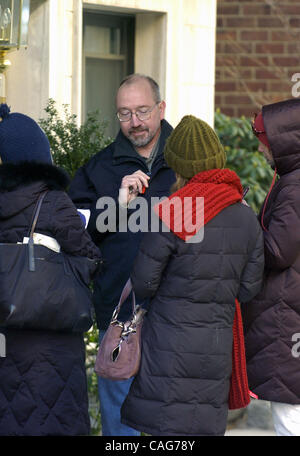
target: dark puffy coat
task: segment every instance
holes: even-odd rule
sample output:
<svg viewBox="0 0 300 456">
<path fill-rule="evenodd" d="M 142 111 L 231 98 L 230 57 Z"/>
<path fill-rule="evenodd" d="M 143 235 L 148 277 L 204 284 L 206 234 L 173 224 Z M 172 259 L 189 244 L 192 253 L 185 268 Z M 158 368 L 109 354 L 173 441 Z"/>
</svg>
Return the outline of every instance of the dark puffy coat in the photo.
<svg viewBox="0 0 300 456">
<path fill-rule="evenodd" d="M 292 404 L 300 404 L 300 364 L 296 344 L 299 338 L 300 326 L 300 145 L 300 129 L 299 125 L 300 109 L 300 100 L 295 99 L 289 101 L 267 106 L 263 110 L 264 123 L 277 170 L 280 177 L 269 194 L 264 215 L 260 214 L 259 219 L 266 229 L 264 233 L 265 253 L 265 263 L 264 284 L 261 292 L 251 303 L 242 309 L 245 328 L 245 338 L 249 381 L 250 387 L 261 399 Z M 296 350 L 293 354 L 293 345 Z"/>
<path fill-rule="evenodd" d="M 85 346 L 82 334 L 62 333 L 51 331 L 16 330 L 0 328 L 0 333 L 6 336 L 6 358 L 0 358 L 0 435 L 88 435 L 90 427 L 88 409 L 87 385 L 85 369 Z M 64 191 L 69 182 L 65 173 L 51 165 L 30 163 L 17 165 L 11 164 L 0 165 L 0 242 L 13 243 L 22 241 L 27 234 L 35 204 L 41 191 L 49 189 L 42 206 L 35 231 L 55 238 L 63 250 L 69 253 L 96 258 L 100 258 L 100 253 L 86 232 L 74 205 Z"/>
<path fill-rule="evenodd" d="M 133 269 L 132 280 L 137 296 L 144 297 L 149 296 L 153 297 L 143 328 L 141 366 L 122 408 L 122 421 L 129 426 L 153 435 L 223 435 L 226 427 L 228 407 L 229 382 L 231 374 L 232 340 L 232 329 L 236 298 L 244 302 L 250 300 L 260 290 L 263 267 L 263 245 L 261 229 L 252 210 L 241 203 L 237 203 L 226 208 L 205 225 L 203 241 L 198 243 L 186 243 L 171 232 L 147 233 L 142 243 Z"/>
<path fill-rule="evenodd" d="M 120 131 L 115 141 L 97 154 L 83 167 L 78 170 L 71 184 L 69 191 L 70 196 L 77 207 L 91 209 L 91 217 L 87 228 L 94 242 L 100 247 L 104 262 L 102 271 L 94 281 L 94 304 L 99 329 L 106 329 L 111 319 L 113 311 L 118 303 L 122 290 L 129 277 L 133 262 L 137 253 L 143 234 L 143 231 L 133 232 L 129 229 L 125 232 L 119 232 L 118 219 L 119 208 L 118 201 L 119 190 L 123 176 L 131 174 L 140 169 L 150 176 L 149 187 L 142 197 L 149 203 L 147 207 L 151 207 L 150 201 L 152 197 L 161 197 L 169 195 L 170 188 L 175 179 L 174 173 L 164 161 L 163 152 L 165 141 L 173 129 L 164 119 L 161 126 L 159 149 L 150 173 L 149 172 L 144 158 L 139 156 L 128 139 Z M 102 233 L 97 230 L 96 224 L 97 218 L 103 211 L 95 208 L 97 200 L 103 197 L 110 197 L 115 203 L 115 209 L 111 215 L 116 215 L 116 228 L 108 232 Z M 126 311 L 119 317 L 125 320 L 131 310 L 131 306 L 128 301 L 123 307 Z M 136 210 L 128 209 L 128 219 Z"/>
</svg>

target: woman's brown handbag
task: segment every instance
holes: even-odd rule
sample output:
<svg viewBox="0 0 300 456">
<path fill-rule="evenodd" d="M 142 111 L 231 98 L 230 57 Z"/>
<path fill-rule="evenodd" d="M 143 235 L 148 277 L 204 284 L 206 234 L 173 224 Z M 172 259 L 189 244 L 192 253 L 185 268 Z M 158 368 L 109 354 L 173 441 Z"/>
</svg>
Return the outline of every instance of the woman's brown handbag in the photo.
<svg viewBox="0 0 300 456">
<path fill-rule="evenodd" d="M 135 296 L 130 278 L 125 285 L 120 298 L 118 305 L 115 309 L 109 326 L 102 340 L 96 357 L 95 370 L 98 376 L 112 380 L 125 380 L 135 376 L 139 369 L 141 354 L 141 331 L 144 315 L 147 311 L 136 304 Z M 118 321 L 118 315 L 122 305 L 132 291 L 132 302 L 133 308 L 132 315 L 129 321 L 123 322 Z"/>
</svg>

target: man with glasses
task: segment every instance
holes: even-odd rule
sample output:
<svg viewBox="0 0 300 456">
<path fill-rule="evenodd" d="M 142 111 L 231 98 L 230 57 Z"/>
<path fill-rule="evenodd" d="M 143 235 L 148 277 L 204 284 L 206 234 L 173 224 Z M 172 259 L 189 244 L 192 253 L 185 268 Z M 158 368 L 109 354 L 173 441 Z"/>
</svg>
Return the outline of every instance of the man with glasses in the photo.
<svg viewBox="0 0 300 456">
<path fill-rule="evenodd" d="M 128 218 L 136 211 L 129 206 L 137 196 L 145 198 L 150 209 L 151 198 L 167 196 L 175 179 L 174 173 L 165 163 L 163 153 L 164 144 L 173 129 L 164 118 L 166 103 L 161 99 L 159 87 L 151 77 L 134 73 L 122 81 L 116 96 L 116 110 L 120 125 L 120 130 L 114 142 L 98 153 L 84 166 L 78 170 L 70 187 L 69 194 L 78 208 L 91 211 L 87 229 L 102 252 L 104 263 L 103 271 L 94 280 L 94 301 L 97 323 L 101 339 L 110 322 L 114 309 L 117 305 L 123 288 L 128 279 L 143 233 L 120 230 L 118 226 L 120 210 L 126 211 Z M 99 392 L 102 428 L 102 435 L 116 436 L 121 435 L 140 435 L 137 431 L 120 423 L 120 408 L 128 392 L 132 380 L 124 381 L 115 381 L 99 378 Z M 99 231 L 99 218 L 106 208 L 100 209 L 99 199 L 110 196 L 115 202 L 115 213 L 116 229 L 103 232 Z M 130 298 L 124 312 L 118 316 L 124 321 L 129 317 L 131 309 Z"/>
</svg>

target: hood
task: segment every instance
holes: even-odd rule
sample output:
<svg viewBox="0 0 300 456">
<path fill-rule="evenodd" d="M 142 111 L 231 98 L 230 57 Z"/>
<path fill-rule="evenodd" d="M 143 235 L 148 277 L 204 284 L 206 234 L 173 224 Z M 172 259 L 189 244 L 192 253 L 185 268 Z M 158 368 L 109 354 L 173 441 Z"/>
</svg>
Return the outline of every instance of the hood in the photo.
<svg viewBox="0 0 300 456">
<path fill-rule="evenodd" d="M 300 99 L 292 99 L 268 105 L 267 105 L 262 108 L 263 121 L 265 129 L 278 174 L 283 175 L 300 168 Z"/>
<path fill-rule="evenodd" d="M 9 218 L 19 213 L 34 203 L 35 203 L 40 193 L 46 189 L 53 190 L 66 190 L 69 183 L 69 178 L 65 171 L 53 165 L 24 162 L 17 164 L 8 163 L 0 165 L 0 219 Z"/>
</svg>

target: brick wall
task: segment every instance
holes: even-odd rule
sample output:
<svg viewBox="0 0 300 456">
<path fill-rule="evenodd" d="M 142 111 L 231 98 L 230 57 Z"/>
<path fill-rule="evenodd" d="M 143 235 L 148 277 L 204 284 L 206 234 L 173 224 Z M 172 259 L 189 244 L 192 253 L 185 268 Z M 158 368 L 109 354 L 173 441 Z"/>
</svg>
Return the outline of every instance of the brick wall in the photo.
<svg viewBox="0 0 300 456">
<path fill-rule="evenodd" d="M 300 0 L 218 0 L 216 59 L 216 76 L 215 107 L 220 108 L 222 112 L 231 116 L 240 117 L 241 115 L 250 116 L 263 105 L 292 97 L 295 93 L 300 97 L 300 88 L 295 92 L 295 82 L 291 81 L 292 75 L 298 72 L 300 82 Z"/>
</svg>

